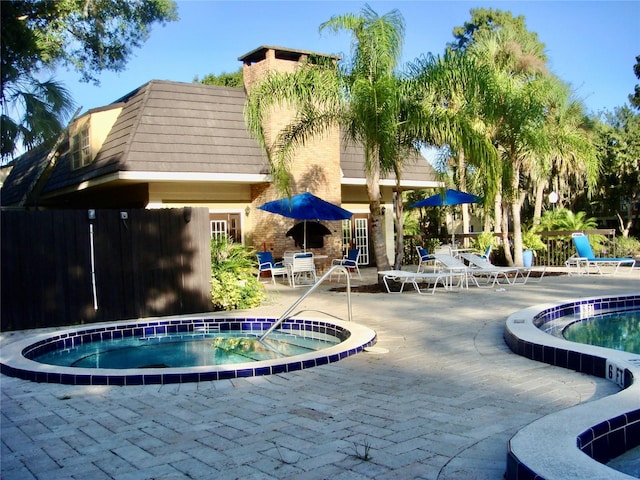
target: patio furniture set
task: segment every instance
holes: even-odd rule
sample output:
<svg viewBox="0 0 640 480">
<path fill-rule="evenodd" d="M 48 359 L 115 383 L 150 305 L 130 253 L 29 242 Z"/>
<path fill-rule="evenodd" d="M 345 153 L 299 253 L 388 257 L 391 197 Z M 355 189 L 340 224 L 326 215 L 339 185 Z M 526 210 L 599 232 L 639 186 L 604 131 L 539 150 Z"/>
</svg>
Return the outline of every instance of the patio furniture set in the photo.
<svg viewBox="0 0 640 480">
<path fill-rule="evenodd" d="M 262 272 L 269 272 L 271 275 L 272 283 L 275 284 L 275 276 L 287 277 L 289 285 L 293 288 L 315 284 L 317 280 L 315 260 L 320 259 L 328 258 L 324 255 L 317 255 L 312 252 L 285 252 L 283 260 L 279 262 L 274 261 L 273 256 L 271 252 L 258 252 L 258 279 L 260 279 Z M 332 260 L 331 265 L 342 265 L 349 271 L 350 275 L 357 274 L 358 278 L 362 279 L 358 265 L 358 261 L 359 249 L 351 249 L 345 257 Z M 343 273 L 339 271 L 334 274 L 339 276 Z"/>
</svg>

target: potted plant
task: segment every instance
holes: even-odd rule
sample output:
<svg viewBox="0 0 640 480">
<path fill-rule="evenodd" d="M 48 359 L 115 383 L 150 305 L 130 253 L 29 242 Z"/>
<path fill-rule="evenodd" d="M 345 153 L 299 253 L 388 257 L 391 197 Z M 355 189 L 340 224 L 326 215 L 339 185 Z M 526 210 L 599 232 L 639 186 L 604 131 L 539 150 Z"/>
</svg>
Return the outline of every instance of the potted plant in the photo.
<svg viewBox="0 0 640 480">
<path fill-rule="evenodd" d="M 537 252 L 546 250 L 546 244 L 542 240 L 541 236 L 532 229 L 530 229 L 522 232 L 523 255 L 523 263 L 525 267 L 531 267 L 533 264 L 533 257 L 537 255 Z"/>
</svg>

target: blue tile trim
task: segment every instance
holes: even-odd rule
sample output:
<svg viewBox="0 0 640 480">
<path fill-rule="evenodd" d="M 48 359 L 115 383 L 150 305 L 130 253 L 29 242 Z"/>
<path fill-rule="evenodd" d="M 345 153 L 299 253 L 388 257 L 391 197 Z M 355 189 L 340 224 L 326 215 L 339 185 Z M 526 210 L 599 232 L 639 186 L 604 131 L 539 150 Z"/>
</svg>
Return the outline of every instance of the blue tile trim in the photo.
<svg viewBox="0 0 640 480">
<path fill-rule="evenodd" d="M 577 448 L 598 462 L 605 463 L 629 450 L 640 446 L 640 408 L 602 422 L 579 434 L 576 440 Z M 568 350 L 564 348 L 540 345 L 520 339 L 510 331 L 505 330 L 504 338 L 505 342 L 513 352 L 531 359 L 558 366 L 568 368 L 595 376 L 606 378 L 606 359 L 596 355 Z M 547 326 L 556 323 L 563 326 L 578 319 L 608 313 L 640 309 L 640 295 L 628 295 L 626 296 L 583 300 L 554 306 L 540 312 L 534 316 L 532 322 L 534 326 L 549 333 Z M 512 450 L 509 442 L 507 452 L 507 467 L 505 476 L 506 480 L 536 480 L 542 478 L 523 463 Z M 627 369 L 624 373 L 625 378 L 624 383 L 625 389 L 634 383 L 633 374 Z M 560 322 L 566 316 L 567 322 Z"/>
<path fill-rule="evenodd" d="M 335 353 L 335 347 L 330 354 L 319 350 L 315 358 L 298 361 L 284 358 L 280 364 L 235 369 L 232 364 L 221 370 L 219 365 L 210 371 L 181 373 L 149 373 L 138 371 L 134 374 L 129 373 L 102 375 L 99 369 L 94 369 L 91 374 L 55 373 L 47 373 L 16 368 L 1 363 L 0 370 L 3 374 L 33 381 L 79 385 L 142 385 L 178 383 L 206 381 L 285 373 L 331 363 L 355 354 L 376 342 L 375 332 L 371 332 L 357 348 L 348 348 L 345 344 L 345 350 Z M 135 336 L 151 336 L 161 334 L 177 334 L 191 332 L 196 332 L 200 329 L 211 332 L 239 331 L 264 332 L 274 323 L 275 319 L 259 318 L 217 319 L 213 318 L 199 318 L 146 321 L 80 329 L 53 335 L 46 339 L 35 342 L 22 350 L 22 355 L 26 358 L 32 360 L 40 355 L 59 348 L 66 348 L 89 342 Z M 282 329 L 294 332 L 317 332 L 338 338 L 341 342 L 337 347 L 352 337 L 352 333 L 348 328 L 326 321 L 299 319 L 290 319 L 282 323 Z"/>
<path fill-rule="evenodd" d="M 544 331 L 548 331 L 547 326 L 552 323 L 563 326 L 580 318 L 587 318 L 601 314 L 640 309 L 640 295 L 582 300 L 565 304 L 560 304 L 539 312 L 533 319 L 533 325 Z M 505 334 L 505 340 L 507 344 L 514 352 L 531 359 L 585 373 L 603 378 L 606 376 L 606 359 L 598 356 L 568 350 L 556 347 L 543 346 L 520 340 L 509 334 Z M 625 371 L 625 385 L 631 385 L 630 372 Z M 559 321 L 566 318 L 564 322 Z"/>
<path fill-rule="evenodd" d="M 640 409 L 638 409 L 608 420 L 592 427 L 588 430 L 580 434 L 577 439 L 577 445 L 579 449 L 589 456 L 602 463 L 606 463 L 627 451 L 640 445 Z"/>
</svg>

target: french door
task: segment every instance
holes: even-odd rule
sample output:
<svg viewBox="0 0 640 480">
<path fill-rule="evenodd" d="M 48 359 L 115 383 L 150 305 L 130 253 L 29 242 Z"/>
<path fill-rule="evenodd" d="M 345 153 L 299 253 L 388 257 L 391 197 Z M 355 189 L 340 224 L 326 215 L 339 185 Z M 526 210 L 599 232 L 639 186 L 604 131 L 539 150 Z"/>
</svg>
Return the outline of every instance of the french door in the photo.
<svg viewBox="0 0 640 480">
<path fill-rule="evenodd" d="M 359 248 L 358 265 L 367 265 L 370 263 L 369 252 L 369 222 L 367 214 L 356 214 L 349 220 L 344 220 L 342 226 L 342 235 L 343 253 L 345 256 L 350 248 Z"/>
</svg>

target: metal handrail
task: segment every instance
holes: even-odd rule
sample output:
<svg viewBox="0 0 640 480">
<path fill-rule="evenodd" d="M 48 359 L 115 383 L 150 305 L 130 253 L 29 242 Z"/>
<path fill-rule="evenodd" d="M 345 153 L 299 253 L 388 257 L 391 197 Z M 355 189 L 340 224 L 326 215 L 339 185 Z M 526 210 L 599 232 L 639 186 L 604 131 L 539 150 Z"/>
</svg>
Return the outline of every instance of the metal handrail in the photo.
<svg viewBox="0 0 640 480">
<path fill-rule="evenodd" d="M 321 285 L 324 280 L 337 270 L 342 270 L 346 277 L 347 289 L 346 287 L 348 310 L 348 320 L 352 321 L 351 291 L 350 278 L 348 269 L 341 265 L 334 265 L 323 275 L 317 281 L 311 288 L 301 295 L 299 299 L 286 310 L 278 319 L 258 340 L 262 341 L 285 320 L 289 317 L 290 313 L 304 300 Z"/>
</svg>

